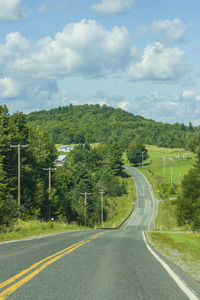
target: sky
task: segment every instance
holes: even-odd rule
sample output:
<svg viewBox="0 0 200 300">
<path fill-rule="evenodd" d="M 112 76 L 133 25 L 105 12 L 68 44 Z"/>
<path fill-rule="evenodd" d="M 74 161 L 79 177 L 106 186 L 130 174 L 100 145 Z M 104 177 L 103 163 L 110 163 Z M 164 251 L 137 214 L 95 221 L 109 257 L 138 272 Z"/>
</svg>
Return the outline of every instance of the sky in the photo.
<svg viewBox="0 0 200 300">
<path fill-rule="evenodd" d="M 200 124 L 200 0 L 33 0 L 0 0 L 0 105 L 6 104 L 11 114 L 19 110 L 26 113 L 38 110 L 55 108 L 59 106 L 85 104 L 104 104 L 117 108 L 121 108 L 136 115 L 140 115 L 146 118 L 167 123 L 192 123 L 195 127 Z"/>
</svg>

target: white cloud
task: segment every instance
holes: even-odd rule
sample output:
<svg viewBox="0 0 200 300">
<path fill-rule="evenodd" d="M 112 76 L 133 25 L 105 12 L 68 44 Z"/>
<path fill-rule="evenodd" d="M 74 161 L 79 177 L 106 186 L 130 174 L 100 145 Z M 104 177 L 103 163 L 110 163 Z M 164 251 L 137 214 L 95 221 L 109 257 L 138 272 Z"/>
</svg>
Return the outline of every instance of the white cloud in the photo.
<svg viewBox="0 0 200 300">
<path fill-rule="evenodd" d="M 45 108 L 46 99 L 52 99 L 52 95 L 57 95 L 57 81 L 66 77 L 71 76 L 85 78 L 94 78 L 105 77 L 126 70 L 129 63 L 136 54 L 135 48 L 131 48 L 129 34 L 125 27 L 115 27 L 110 30 L 108 30 L 96 22 L 89 20 L 82 20 L 81 22 L 68 24 L 62 31 L 57 33 L 55 38 L 47 37 L 39 41 L 35 44 L 31 43 L 18 32 L 13 32 L 7 35 L 5 43 L 0 44 L 0 102 L 5 102 L 7 98 L 9 102 L 21 100 L 21 102 L 26 101 L 32 107 L 38 102 L 43 103 Z M 28 108 L 28 104 L 23 107 Z"/>
<path fill-rule="evenodd" d="M 25 8 L 23 4 L 22 0 L 0 0 L 0 22 L 13 21 L 18 21 L 23 19 L 26 17 Z"/>
<path fill-rule="evenodd" d="M 18 82 L 12 78 L 4 77 L 5 78 L 0 78 L 0 98 L 6 99 L 18 97 L 17 96 L 20 94 L 21 90 L 20 82 Z"/>
<path fill-rule="evenodd" d="M 15 71 L 23 73 L 28 73 L 32 76 L 42 78 L 58 79 L 68 75 L 72 76 L 101 77 L 124 69 L 128 64 L 134 52 L 130 46 L 130 41 L 128 32 L 125 27 L 115 27 L 109 31 L 95 21 L 82 20 L 81 22 L 68 24 L 63 30 L 62 32 L 57 33 L 55 39 L 48 37 L 39 41 L 36 48 L 28 55 L 19 57 L 14 63 L 13 67 Z"/>
<path fill-rule="evenodd" d="M 95 11 L 106 14 L 109 13 L 123 13 L 128 11 L 131 10 L 132 6 L 136 3 L 136 0 L 103 0 L 99 3 L 97 3 L 92 6 L 92 9 Z"/>
<path fill-rule="evenodd" d="M 171 21 L 167 20 L 154 21 L 152 25 L 153 29 L 162 39 L 163 40 L 167 40 L 175 42 L 183 42 L 188 28 L 186 25 L 182 23 L 180 19 L 176 18 Z"/>
<path fill-rule="evenodd" d="M 195 94 L 195 92 L 191 90 L 184 90 L 182 93 L 182 98 L 185 99 L 189 99 L 194 98 Z"/>
<path fill-rule="evenodd" d="M 172 80 L 176 80 L 183 76 L 187 69 L 184 60 L 184 52 L 176 48 L 166 48 L 160 43 L 156 42 L 156 43 L 148 45 L 144 50 L 141 62 L 135 64 L 130 67 L 129 72 L 130 77 L 134 80 L 146 80 L 155 81 Z"/>
<path fill-rule="evenodd" d="M 145 118 L 152 119 L 158 121 L 170 123 L 174 123 L 176 122 L 188 124 L 190 122 L 196 125 L 200 125 L 197 120 L 199 120 L 200 112 L 198 97 L 194 91 L 190 90 L 191 91 L 183 91 L 178 94 L 174 95 L 157 93 L 152 93 L 148 95 L 140 97 L 134 97 L 129 105 L 129 111 L 131 111 L 135 114 L 143 115 Z"/>
<path fill-rule="evenodd" d="M 200 101 L 200 96 L 197 96 L 196 99 L 199 103 Z"/>
<path fill-rule="evenodd" d="M 118 107 L 124 110 L 128 110 L 130 107 L 130 103 L 127 101 L 125 100 L 123 101 L 119 103 L 118 102 Z"/>
<path fill-rule="evenodd" d="M 15 60 L 26 55 L 31 48 L 30 47 L 30 43 L 18 32 L 12 32 L 7 35 L 5 44 L 0 44 L 0 77 L 4 77 L 6 76 L 10 77 L 11 74 L 14 75 L 13 72 L 14 72 L 13 65 L 15 62 Z"/>
</svg>

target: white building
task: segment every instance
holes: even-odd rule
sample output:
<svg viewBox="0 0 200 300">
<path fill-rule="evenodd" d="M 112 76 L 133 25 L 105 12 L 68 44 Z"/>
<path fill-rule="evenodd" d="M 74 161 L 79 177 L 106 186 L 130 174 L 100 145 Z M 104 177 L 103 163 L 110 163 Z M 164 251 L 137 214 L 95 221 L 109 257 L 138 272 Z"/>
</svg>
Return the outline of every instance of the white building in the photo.
<svg viewBox="0 0 200 300">
<path fill-rule="evenodd" d="M 58 150 L 60 152 L 64 152 L 68 153 L 74 149 L 74 147 L 73 146 L 65 145 L 61 145 Z"/>
</svg>

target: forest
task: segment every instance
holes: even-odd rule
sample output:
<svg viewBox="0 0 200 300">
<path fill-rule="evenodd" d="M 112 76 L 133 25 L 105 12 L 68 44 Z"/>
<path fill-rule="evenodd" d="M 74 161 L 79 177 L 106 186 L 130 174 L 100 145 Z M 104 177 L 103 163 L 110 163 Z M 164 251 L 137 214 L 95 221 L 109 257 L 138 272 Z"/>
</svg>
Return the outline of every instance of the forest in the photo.
<svg viewBox="0 0 200 300">
<path fill-rule="evenodd" d="M 130 162 L 136 166 L 149 157 L 144 144 L 146 143 L 170 147 L 186 147 L 197 154 L 197 163 L 185 178 L 182 184 L 180 195 L 177 201 L 177 215 L 180 225 L 188 220 L 194 224 L 194 228 L 200 228 L 199 209 L 200 190 L 199 186 L 200 162 L 200 139 L 199 128 L 193 127 L 191 123 L 187 126 L 178 123 L 173 125 L 160 123 L 137 116 L 119 109 L 115 109 L 107 106 L 91 105 L 61 107 L 47 111 L 34 112 L 28 115 L 18 112 L 10 115 L 6 105 L 0 107 L 0 230 L 7 230 L 19 218 L 23 220 L 37 219 L 42 221 L 55 220 L 82 225 L 94 226 L 95 223 L 100 223 L 101 219 L 100 196 L 99 191 L 103 190 L 106 196 L 117 197 L 127 193 L 127 188 L 122 179 L 124 175 L 123 168 L 123 155 L 126 154 Z M 54 143 L 66 144 L 73 143 L 77 145 L 68 155 L 63 167 L 56 167 L 54 163 L 59 154 Z M 19 163 L 20 165 L 20 206 L 19 203 Z M 104 221 L 107 216 L 107 209 L 105 204 L 104 211 Z M 48 182 L 51 174 L 51 186 Z M 85 205 L 87 205 L 87 217 L 85 211 Z M 85 194 L 87 194 L 87 204 L 85 200 Z M 20 150 L 20 163 L 19 160 L 19 148 Z M 95 146 L 90 145 L 95 142 Z"/>
<path fill-rule="evenodd" d="M 72 105 L 59 107 L 55 109 L 33 112 L 27 115 L 28 122 L 39 126 L 42 130 L 47 130 L 52 140 L 56 144 L 76 144 L 88 142 L 89 143 L 119 143 L 123 150 L 127 148 L 131 141 L 139 137 L 144 144 L 156 145 L 162 147 L 176 147 L 187 148 L 191 147 L 188 143 L 190 137 L 195 131 L 195 129 L 191 123 L 187 126 L 186 125 L 177 123 L 173 124 L 167 124 L 146 119 L 140 116 L 136 116 L 119 108 L 117 109 L 103 105 L 90 105 L 86 104 L 74 106 Z"/>
<path fill-rule="evenodd" d="M 6 106 L 0 106 L 0 151 L 1 155 L 0 168 L 0 227 L 5 229 L 13 223 L 19 217 L 24 220 L 34 219 L 45 220 L 58 220 L 70 223 L 75 222 L 81 225 L 85 225 L 85 204 L 84 193 L 88 193 L 87 206 L 87 218 L 86 222 L 88 226 L 93 226 L 100 221 L 100 211 L 99 190 L 102 189 L 107 195 L 112 197 L 119 196 L 126 193 L 126 186 L 119 180 L 119 176 L 123 176 L 122 165 L 122 149 L 117 143 L 107 144 L 101 144 L 96 148 L 91 148 L 89 143 L 79 144 L 74 149 L 68 156 L 66 161 L 63 167 L 56 168 L 54 162 L 58 155 L 57 151 L 54 144 L 49 137 L 47 132 L 40 129 L 40 127 L 32 123 L 28 123 L 25 114 L 18 112 L 10 116 Z M 20 188 L 21 192 L 20 199 L 20 206 L 17 202 L 18 196 L 18 148 L 20 148 L 20 155 L 21 159 L 20 164 Z M 49 168 L 51 171 L 51 189 L 49 189 Z M 106 206 L 104 209 L 104 217 L 106 220 Z"/>
</svg>

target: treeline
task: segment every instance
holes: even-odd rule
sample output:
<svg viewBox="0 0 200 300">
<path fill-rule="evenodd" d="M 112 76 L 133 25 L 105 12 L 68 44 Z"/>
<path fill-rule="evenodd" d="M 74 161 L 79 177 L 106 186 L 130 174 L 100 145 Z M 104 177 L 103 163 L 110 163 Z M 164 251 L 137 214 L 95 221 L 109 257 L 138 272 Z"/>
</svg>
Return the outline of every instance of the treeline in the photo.
<svg viewBox="0 0 200 300">
<path fill-rule="evenodd" d="M 40 128 L 27 123 L 26 116 L 22 113 L 17 113 L 10 116 L 6 106 L 0 106 L 0 226 L 9 226 L 14 220 L 20 216 L 25 219 L 30 216 L 35 217 L 47 218 L 48 196 L 47 188 L 48 186 L 47 173 L 42 169 L 49 167 L 53 167 L 53 163 L 57 156 L 57 152 L 53 144 L 50 140 L 47 133 L 40 130 Z M 17 204 L 18 194 L 18 145 L 20 145 L 21 159 L 20 165 L 21 171 L 21 204 L 19 208 Z"/>
<path fill-rule="evenodd" d="M 120 181 L 118 176 L 122 176 L 122 149 L 117 143 L 109 144 L 102 144 L 95 148 L 91 148 L 88 143 L 81 144 L 73 149 L 63 167 L 55 168 L 54 162 L 58 154 L 54 144 L 48 136 L 47 132 L 42 130 L 33 123 L 28 123 L 26 116 L 22 113 L 17 113 L 10 115 L 6 106 L 0 106 L 0 228 L 5 230 L 14 223 L 17 217 L 26 220 L 30 219 L 49 220 L 49 219 L 60 220 L 67 222 L 75 222 L 79 224 L 85 224 L 85 216 L 87 225 L 94 225 L 94 223 L 100 221 L 100 199 L 99 190 L 102 188 L 107 196 L 119 196 L 126 192 L 126 186 Z M 18 194 L 18 149 L 20 148 L 21 189 L 20 206 L 17 204 Z M 85 214 L 85 197 L 84 193 L 87 193 L 87 217 Z M 51 186 L 49 186 L 49 167 L 51 170 Z M 104 219 L 106 219 L 106 204 L 104 210 Z"/>
<path fill-rule="evenodd" d="M 27 120 L 31 123 L 35 124 L 48 131 L 54 143 L 63 144 L 68 144 L 73 143 L 77 144 L 86 142 L 93 143 L 97 142 L 104 143 L 112 143 L 116 142 L 120 144 L 123 149 L 127 148 L 131 141 L 139 137 L 144 144 L 150 144 L 162 147 L 178 147 L 187 148 L 189 147 L 188 142 L 191 136 L 196 130 L 191 123 L 187 126 L 178 123 L 172 124 L 167 124 L 146 119 L 140 116 L 136 116 L 119 108 L 117 109 L 103 105 L 89 105 L 88 104 L 75 106 L 72 105 L 59 107 L 45 112 L 45 110 L 31 113 L 27 115 Z"/>
<path fill-rule="evenodd" d="M 196 153 L 196 161 L 192 169 L 189 170 L 189 171 L 181 183 L 178 199 L 174 202 L 177 204 L 177 217 L 179 225 L 188 225 L 194 230 L 200 230 L 200 126 L 192 137 L 190 141 L 190 146 L 194 153 Z"/>
</svg>

